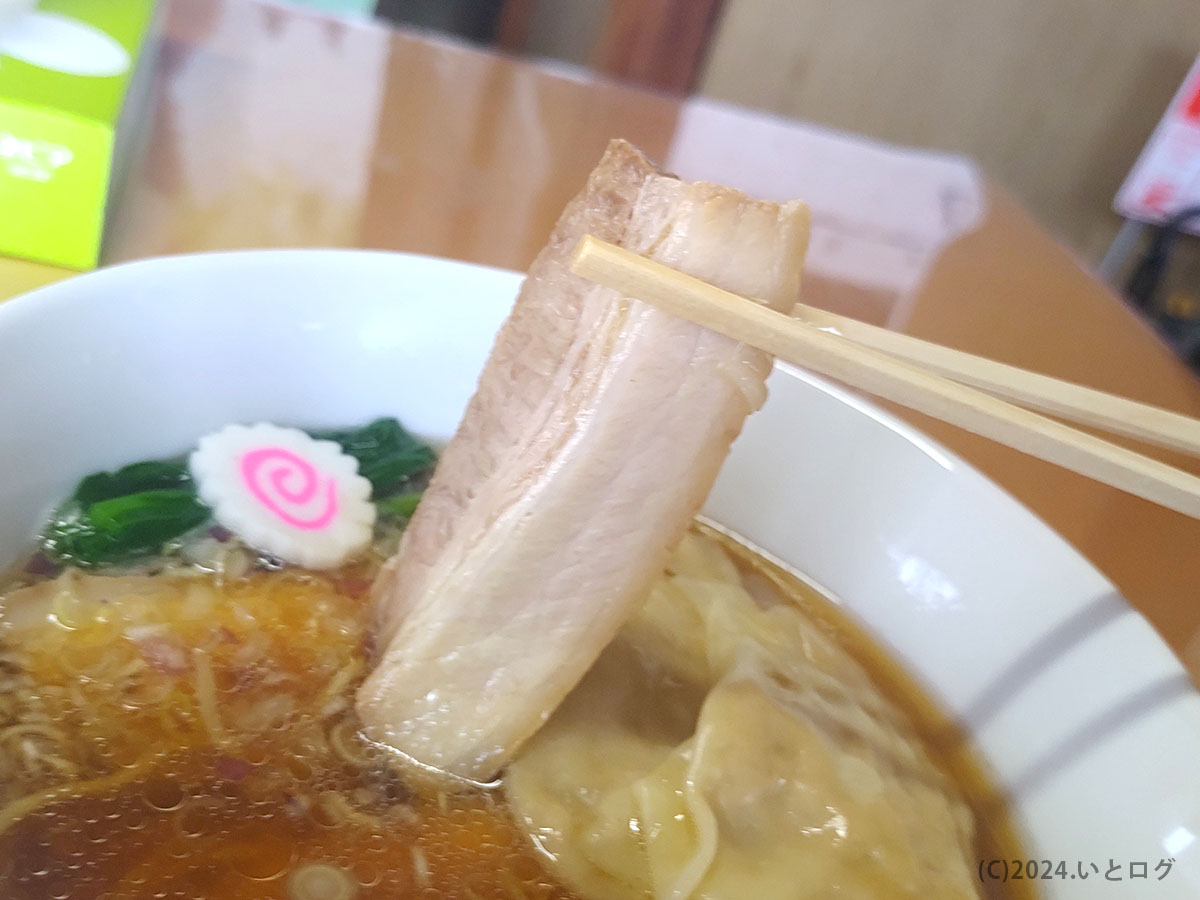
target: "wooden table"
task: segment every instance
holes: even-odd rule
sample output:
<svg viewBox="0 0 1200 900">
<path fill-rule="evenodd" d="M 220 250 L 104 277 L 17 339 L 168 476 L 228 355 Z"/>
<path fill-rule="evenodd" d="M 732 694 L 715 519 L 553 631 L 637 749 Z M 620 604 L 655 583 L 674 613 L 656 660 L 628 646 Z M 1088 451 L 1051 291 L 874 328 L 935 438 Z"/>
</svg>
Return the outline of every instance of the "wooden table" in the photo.
<svg viewBox="0 0 1200 900">
<path fill-rule="evenodd" d="M 154 118 L 147 151 L 117 199 L 106 251 L 107 263 L 158 254 L 262 246 L 353 246 L 414 251 L 520 269 L 527 265 L 566 200 L 576 191 L 611 135 L 625 136 L 658 158 L 668 156 L 684 106 L 679 101 L 471 49 L 439 39 L 338 22 L 247 0 L 183 0 L 170 9 L 154 79 Z M 1024 213 L 1005 191 L 988 184 L 982 225 L 945 248 L 916 290 L 893 298 L 814 275 L 805 287 L 808 302 L 872 317 L 932 341 L 1200 416 L 1200 386 L 1123 304 Z M 1200 523 L 914 415 L 919 424 L 1015 495 L 1091 559 L 1160 630 L 1200 681 Z M 0 293 L 11 294 L 66 274 L 28 263 L 1 261 Z M 1200 464 L 1161 455 L 1200 474 Z"/>
</svg>

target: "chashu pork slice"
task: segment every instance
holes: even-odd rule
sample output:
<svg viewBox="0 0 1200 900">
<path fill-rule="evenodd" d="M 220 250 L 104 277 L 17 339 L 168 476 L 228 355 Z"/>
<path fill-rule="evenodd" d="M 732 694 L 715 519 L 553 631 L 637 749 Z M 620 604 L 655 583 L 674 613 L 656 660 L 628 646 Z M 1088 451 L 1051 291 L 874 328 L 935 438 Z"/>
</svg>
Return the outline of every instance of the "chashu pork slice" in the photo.
<svg viewBox="0 0 1200 900">
<path fill-rule="evenodd" d="M 367 734 L 421 767 L 486 782 L 544 722 L 635 609 L 709 491 L 744 418 L 763 404 L 771 358 L 763 353 L 571 274 L 567 262 L 580 236 L 589 233 L 786 312 L 797 300 L 809 217 L 804 204 L 759 202 L 719 185 L 683 182 L 660 171 L 629 143 L 614 141 L 532 265 L 510 316 L 498 336 L 473 398 L 405 535 L 374 586 L 380 653 L 356 700 Z"/>
</svg>

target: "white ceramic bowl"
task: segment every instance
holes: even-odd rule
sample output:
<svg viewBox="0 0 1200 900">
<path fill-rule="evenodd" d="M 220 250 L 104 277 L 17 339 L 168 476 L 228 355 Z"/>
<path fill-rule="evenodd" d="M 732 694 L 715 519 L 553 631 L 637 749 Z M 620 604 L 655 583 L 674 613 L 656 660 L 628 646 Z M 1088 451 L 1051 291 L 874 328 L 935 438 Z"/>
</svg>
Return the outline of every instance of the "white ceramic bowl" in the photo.
<svg viewBox="0 0 1200 900">
<path fill-rule="evenodd" d="M 1200 896 L 1200 697 L 1164 644 L 1103 577 L 1036 518 L 966 465 L 910 428 L 820 379 L 778 366 L 767 405 L 746 426 L 706 506 L 706 513 L 815 579 L 865 622 L 965 725 L 1012 798 L 1030 857 L 1065 863 L 1069 878 L 1040 880 L 1047 898 L 1183 898 Z M 71 279 L 0 307 L 0 567 L 25 547 L 50 507 L 85 473 L 188 448 L 204 433 L 229 422 L 265 420 L 307 426 L 348 425 L 389 413 L 433 440 L 450 436 L 519 282 L 514 273 L 413 256 L 343 251 L 269 251 L 150 260 Z M 1124 880 L 1096 886 L 1116 864 Z M 1161 881 L 1155 865 L 1171 857 L 1174 867 Z"/>
</svg>

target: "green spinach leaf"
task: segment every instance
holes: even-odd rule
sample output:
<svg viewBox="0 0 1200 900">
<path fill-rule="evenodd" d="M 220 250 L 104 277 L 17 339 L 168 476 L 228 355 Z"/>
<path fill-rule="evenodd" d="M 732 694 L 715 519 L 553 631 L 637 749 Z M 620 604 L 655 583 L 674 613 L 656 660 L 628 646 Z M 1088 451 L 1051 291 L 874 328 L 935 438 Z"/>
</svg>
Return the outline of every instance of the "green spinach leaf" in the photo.
<svg viewBox="0 0 1200 900">
<path fill-rule="evenodd" d="M 211 510 L 196 497 L 194 491 L 183 489 L 155 489 L 106 499 L 85 505 L 74 498 L 56 512 L 42 538 L 43 550 L 55 561 L 87 567 L 122 561 L 159 552 L 165 543 L 200 525 L 211 517 Z"/>
<path fill-rule="evenodd" d="M 309 432 L 315 439 L 336 441 L 346 453 L 356 458 L 359 463 L 359 474 L 372 483 L 372 497 L 376 502 L 411 486 L 413 480 L 431 470 L 437 459 L 433 449 L 412 435 L 395 418 L 382 418 L 358 429 Z"/>
</svg>

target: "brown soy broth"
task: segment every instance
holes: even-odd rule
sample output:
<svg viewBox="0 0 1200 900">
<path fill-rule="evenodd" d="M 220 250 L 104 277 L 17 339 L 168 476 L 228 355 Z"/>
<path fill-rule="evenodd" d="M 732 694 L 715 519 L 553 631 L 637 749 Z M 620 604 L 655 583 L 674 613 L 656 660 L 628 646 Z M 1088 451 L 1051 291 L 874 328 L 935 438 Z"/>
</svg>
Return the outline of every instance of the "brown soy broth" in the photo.
<svg viewBox="0 0 1200 900">
<path fill-rule="evenodd" d="M 1010 818 L 1006 801 L 975 754 L 965 733 L 932 701 L 907 671 L 878 644 L 868 631 L 812 585 L 725 532 L 701 523 L 697 526 L 704 535 L 720 543 L 734 561 L 744 582 L 756 596 L 768 590 L 798 606 L 809 619 L 817 623 L 867 671 L 878 690 L 903 713 L 937 766 L 950 776 L 974 815 L 976 832 L 973 863 L 981 859 L 1027 859 Z M 980 887 L 987 900 L 1037 900 L 1042 894 L 1031 881 L 986 882 Z"/>
<path fill-rule="evenodd" d="M 0 639 L 6 676 L 11 681 L 16 658 L 26 678 L 16 721 L 0 721 L 1 744 L 13 776 L 0 786 L 0 896 L 8 900 L 367 900 L 402 897 L 568 900 L 505 808 L 498 790 L 473 789 L 418 797 L 394 774 L 383 752 L 360 736 L 352 698 L 367 664 L 369 614 L 364 571 L 347 570 L 330 577 L 291 572 L 258 573 L 218 587 L 206 579 L 112 580 L 113 587 L 97 595 L 92 580 L 78 586 L 69 602 L 55 597 L 55 618 L 70 625 L 40 627 L 27 634 L 19 656 Z M 319 868 L 342 893 L 304 893 L 296 885 Z M 38 751 L 52 766 L 20 765 L 22 753 Z M 22 726 L 33 743 L 23 747 Z"/>
<path fill-rule="evenodd" d="M 297 897 L 289 889 L 292 877 L 307 864 L 328 864 L 347 874 L 358 898 L 444 897 L 515 898 L 570 898 L 568 892 L 555 887 L 492 796 L 475 794 L 413 804 L 406 820 L 383 823 L 341 818 L 335 811 L 301 807 L 290 793 L 263 798 L 211 773 L 213 758 L 200 755 L 164 767 L 157 776 L 104 795 L 68 800 L 29 817 L 3 842 L 7 868 L 0 882 L 8 900 L 111 898 L 210 898 L 224 900 L 270 900 Z"/>
<path fill-rule="evenodd" d="M 31 697 L 17 713 L 0 708 L 0 734 L 15 723 L 3 715 L 59 724 L 79 748 L 53 765 L 75 767 L 77 778 L 15 767 L 0 787 L 9 822 L 0 814 L 0 896 L 8 900 L 251 900 L 296 900 L 296 879 L 323 866 L 344 878 L 345 898 L 447 898 L 573 900 L 508 812 L 501 791 L 479 789 L 418 797 L 393 773 L 383 752 L 361 739 L 353 713 L 352 695 L 369 660 L 369 614 L 365 594 L 374 570 L 359 566 L 326 577 L 294 572 L 258 573 L 219 587 L 207 606 L 195 585 L 177 585 L 160 596 L 129 595 L 107 604 L 70 604 L 58 610 L 70 627 L 51 631 L 21 647 Z M 752 593 L 770 590 L 800 606 L 863 665 L 884 694 L 907 715 L 938 764 L 953 778 L 976 816 L 978 858 L 1022 856 L 1003 804 L 963 737 L 895 662 L 833 603 L 796 577 L 713 529 L 699 527 L 731 553 Z M 1024 900 L 1037 896 L 1034 884 L 982 885 L 989 900 Z M 0 676 L 12 679 L 13 660 L 4 655 L 14 638 L 0 629 Z M 106 682 L 137 665 L 138 690 Z M 15 738 L 0 744 L 0 753 L 20 755 L 22 743 Z M 12 803 L 31 797 L 33 805 L 13 816 Z M 217 693 L 217 708 L 204 700 L 206 682 Z"/>
</svg>

